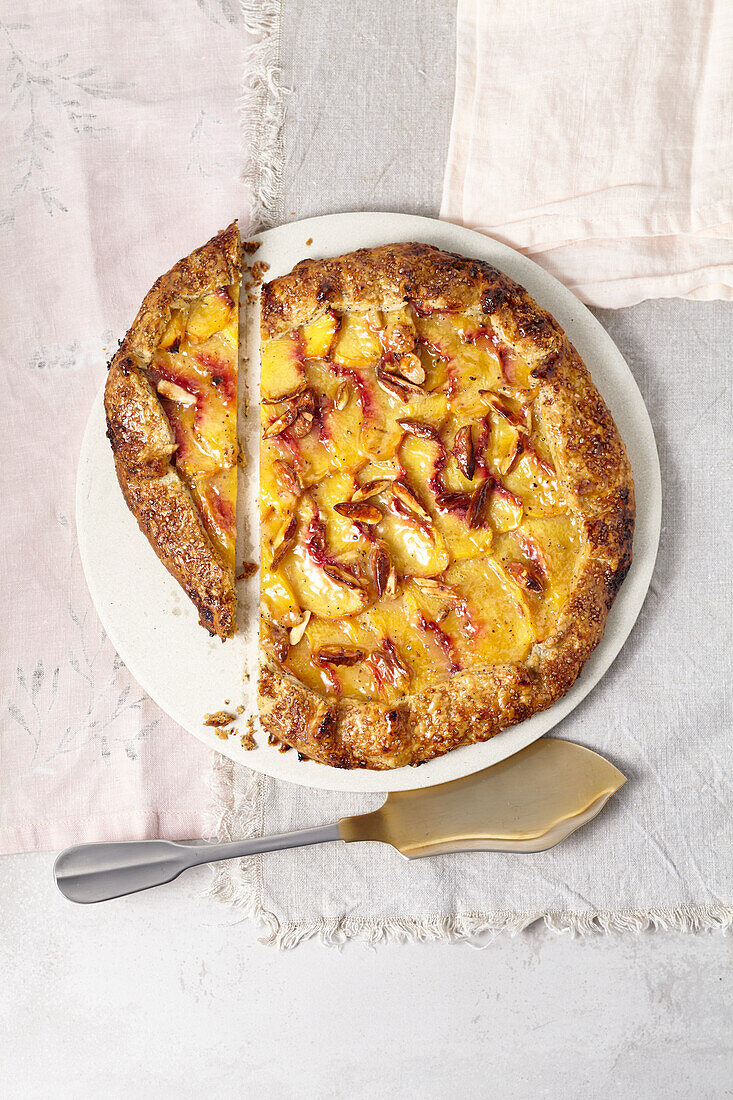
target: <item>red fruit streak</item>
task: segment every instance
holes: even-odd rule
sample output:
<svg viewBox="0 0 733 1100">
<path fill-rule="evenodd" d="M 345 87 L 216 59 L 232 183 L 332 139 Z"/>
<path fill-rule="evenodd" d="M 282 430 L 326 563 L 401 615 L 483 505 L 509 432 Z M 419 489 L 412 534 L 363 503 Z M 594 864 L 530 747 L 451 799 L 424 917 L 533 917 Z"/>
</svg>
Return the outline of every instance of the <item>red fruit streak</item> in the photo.
<svg viewBox="0 0 733 1100">
<path fill-rule="evenodd" d="M 545 557 L 540 547 L 532 535 L 523 532 L 518 534 L 518 541 L 521 548 L 529 560 L 544 578 L 548 576 L 548 565 Z"/>
<path fill-rule="evenodd" d="M 198 352 L 194 357 L 200 365 L 210 373 L 213 383 L 225 404 L 232 405 L 236 403 L 237 393 L 237 381 L 235 372 L 229 362 L 214 355 L 204 352 Z"/>
<path fill-rule="evenodd" d="M 355 386 L 365 419 L 372 420 L 377 418 L 379 407 L 366 380 L 354 369 L 331 363 L 330 367 L 338 376 L 348 378 Z"/>
<path fill-rule="evenodd" d="M 438 625 L 435 621 L 426 619 L 424 615 L 420 613 L 417 620 L 418 628 L 425 634 L 433 637 L 435 641 L 443 653 L 450 662 L 450 672 L 459 671 L 462 667 L 455 651 L 455 648 L 450 638 Z"/>
</svg>

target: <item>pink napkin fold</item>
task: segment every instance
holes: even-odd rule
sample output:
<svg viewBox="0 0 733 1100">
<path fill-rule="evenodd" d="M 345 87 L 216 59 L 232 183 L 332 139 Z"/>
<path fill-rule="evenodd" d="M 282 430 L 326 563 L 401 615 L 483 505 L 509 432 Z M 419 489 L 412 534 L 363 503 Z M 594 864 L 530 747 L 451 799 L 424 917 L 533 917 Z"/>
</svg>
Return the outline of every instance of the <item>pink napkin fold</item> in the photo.
<svg viewBox="0 0 733 1100">
<path fill-rule="evenodd" d="M 0 462 L 3 523 L 0 527 L 0 605 L 3 621 L 0 655 L 0 852 L 56 848 L 73 842 L 121 838 L 201 836 L 211 753 L 162 714 L 127 673 L 102 630 L 87 593 L 76 549 L 74 506 L 75 477 L 82 432 L 111 355 L 150 286 L 172 263 L 238 216 L 247 225 L 246 201 L 239 178 L 241 154 L 236 102 L 241 92 L 245 30 L 218 5 L 188 4 L 167 0 L 133 10 L 117 3 L 53 0 L 42 8 L 15 0 L 12 20 L 0 24 L 0 65 L 6 76 L 5 137 L 0 154 L 0 254 L 6 275 L 0 300 L 0 369 L 3 391 Z"/>
<path fill-rule="evenodd" d="M 733 6 L 726 0 L 549 0 L 544 4 L 529 0 L 458 0 L 456 90 L 441 213 L 444 218 L 481 230 L 527 254 L 558 277 L 584 301 L 597 306 L 621 307 L 652 297 L 732 298 L 733 290 Z"/>
</svg>

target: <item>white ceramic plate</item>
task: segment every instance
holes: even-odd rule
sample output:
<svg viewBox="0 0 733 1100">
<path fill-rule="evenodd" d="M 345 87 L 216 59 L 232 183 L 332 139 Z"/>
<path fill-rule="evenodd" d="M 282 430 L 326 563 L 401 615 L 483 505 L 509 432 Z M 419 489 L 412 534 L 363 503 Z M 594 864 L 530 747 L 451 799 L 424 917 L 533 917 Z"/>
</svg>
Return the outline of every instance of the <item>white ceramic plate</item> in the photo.
<svg viewBox="0 0 733 1100">
<path fill-rule="evenodd" d="M 421 788 L 466 775 L 504 759 L 547 732 L 583 699 L 613 662 L 637 618 L 649 585 L 658 546 L 661 511 L 661 480 L 653 431 L 640 392 L 619 350 L 590 312 L 559 282 L 521 254 L 480 234 L 440 221 L 400 214 L 358 213 L 333 215 L 292 223 L 263 233 L 256 258 L 269 264 L 268 279 L 287 272 L 302 258 L 327 256 L 396 241 L 417 241 L 490 262 L 523 285 L 559 321 L 582 356 L 613 415 L 628 449 L 635 481 L 637 509 L 633 564 L 609 615 L 604 637 L 571 690 L 553 707 L 483 743 L 459 749 L 415 769 L 408 767 L 389 772 L 345 771 L 299 760 L 294 750 L 283 754 L 259 737 L 257 750 L 244 751 L 236 729 L 225 742 L 201 722 L 205 713 L 242 704 L 248 707 L 238 724 L 243 727 L 248 713 L 255 713 L 256 579 L 241 586 L 249 595 L 238 616 L 247 630 L 223 645 L 199 627 L 194 607 L 162 566 L 125 505 L 116 480 L 111 451 L 106 436 L 101 392 L 95 400 L 83 442 L 77 481 L 77 521 L 81 557 L 91 594 L 102 622 L 120 656 L 144 689 L 177 723 L 206 744 L 251 768 L 303 785 L 333 790 L 380 791 Z M 237 539 L 249 558 L 258 535 L 244 524 L 256 500 L 257 457 L 250 452 L 247 473 L 240 488 L 240 528 Z M 258 380 L 258 343 L 256 307 L 250 306 L 245 317 L 248 392 L 255 394 Z"/>
</svg>

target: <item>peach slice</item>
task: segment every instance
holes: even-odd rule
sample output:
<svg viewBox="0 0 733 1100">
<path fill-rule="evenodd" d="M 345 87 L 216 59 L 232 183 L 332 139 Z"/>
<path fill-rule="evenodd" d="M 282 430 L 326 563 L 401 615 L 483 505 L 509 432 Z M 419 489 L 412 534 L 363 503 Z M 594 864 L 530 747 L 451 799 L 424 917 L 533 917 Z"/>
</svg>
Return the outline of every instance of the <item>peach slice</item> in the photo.
<svg viewBox="0 0 733 1100">
<path fill-rule="evenodd" d="M 378 363 L 382 354 L 382 347 L 380 337 L 379 319 L 368 311 L 363 313 L 352 313 L 344 316 L 333 350 L 333 359 L 336 364 L 347 367 L 365 367 Z"/>
<path fill-rule="evenodd" d="M 524 661 L 534 638 L 531 619 L 522 595 L 496 562 L 488 557 L 485 568 L 478 570 L 471 561 L 456 562 L 446 571 L 446 581 L 466 594 L 469 615 L 479 628 L 474 637 L 464 641 L 462 632 L 454 632 L 466 666 L 499 661 Z"/>
<path fill-rule="evenodd" d="M 388 512 L 378 528 L 379 535 L 385 543 L 398 574 L 404 575 L 435 576 L 443 572 L 449 564 L 449 554 L 443 537 L 432 521 L 425 521 L 401 512 Z"/>
<path fill-rule="evenodd" d="M 203 343 L 216 333 L 223 329 L 230 323 L 235 306 L 232 296 L 226 288 L 221 288 L 215 292 L 197 300 L 191 308 L 189 312 L 186 324 L 186 333 L 191 343 Z"/>
<path fill-rule="evenodd" d="M 187 311 L 176 309 L 171 312 L 170 319 L 159 345 L 160 350 L 176 350 L 185 333 L 187 316 Z"/>
<path fill-rule="evenodd" d="M 290 333 L 284 336 L 273 339 L 264 343 L 261 350 L 261 393 L 263 401 L 272 402 L 282 401 L 302 390 L 305 384 L 305 374 L 303 366 L 303 348 L 300 336 L 296 333 Z"/>
<path fill-rule="evenodd" d="M 292 552 L 287 564 L 288 577 L 301 607 L 324 619 L 338 620 L 356 615 L 368 605 L 369 597 L 366 591 L 345 581 L 346 569 L 326 564 L 315 555 L 307 543 L 299 543 Z"/>
<path fill-rule="evenodd" d="M 235 558 L 237 476 L 236 467 L 219 472 L 208 478 L 200 478 L 191 482 L 189 487 L 205 528 L 217 550 L 230 568 L 234 568 Z"/>
<path fill-rule="evenodd" d="M 336 335 L 340 326 L 340 320 L 333 311 L 329 310 L 302 328 L 303 348 L 303 355 L 309 359 L 322 359 L 328 356 L 333 346 Z"/>
<path fill-rule="evenodd" d="M 288 630 L 302 621 L 303 614 L 292 586 L 283 569 L 273 572 L 262 570 L 260 593 L 263 613 L 268 620 Z"/>
<path fill-rule="evenodd" d="M 493 486 L 490 498 L 488 512 L 491 523 L 495 531 L 499 533 L 510 531 L 518 527 L 522 520 L 524 512 L 522 500 L 500 483 L 496 482 Z"/>
</svg>

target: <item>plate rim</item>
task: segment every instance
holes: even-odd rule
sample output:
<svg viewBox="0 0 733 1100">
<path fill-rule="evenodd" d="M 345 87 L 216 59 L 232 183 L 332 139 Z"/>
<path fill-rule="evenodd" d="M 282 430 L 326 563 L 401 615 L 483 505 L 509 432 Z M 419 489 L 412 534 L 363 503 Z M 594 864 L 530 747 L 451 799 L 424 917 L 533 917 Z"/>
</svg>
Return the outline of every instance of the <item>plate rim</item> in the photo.
<svg viewBox="0 0 733 1100">
<path fill-rule="evenodd" d="M 253 752 L 242 749 L 236 736 L 222 742 L 211 728 L 192 724 L 175 714 L 120 637 L 95 566 L 91 543 L 95 536 L 85 510 L 90 487 L 89 469 L 98 440 L 104 385 L 95 397 L 82 441 L 76 480 L 76 527 L 82 566 L 94 606 L 112 645 L 141 687 L 171 719 L 210 748 L 255 771 L 314 789 L 361 792 L 374 792 L 422 788 L 470 774 L 499 762 L 547 733 L 577 707 L 608 671 L 626 642 L 644 604 L 653 573 L 661 530 L 662 489 L 658 453 L 651 421 L 636 380 L 621 351 L 594 315 L 559 281 L 526 256 L 484 234 L 447 221 L 408 214 L 365 211 L 325 215 L 291 222 L 252 236 L 262 243 L 258 256 L 269 255 L 271 248 L 287 254 L 302 233 L 304 259 L 309 254 L 332 256 L 377 244 L 362 244 L 353 237 L 381 238 L 381 244 L 417 239 L 471 258 L 481 258 L 507 272 L 526 287 L 535 299 L 558 298 L 549 309 L 558 320 L 574 344 L 589 341 L 597 347 L 593 354 L 603 354 L 613 360 L 606 383 L 623 378 L 625 383 L 614 396 L 631 398 L 627 411 L 640 434 L 635 441 L 645 453 L 648 497 L 640 526 L 638 504 L 634 540 L 634 562 L 609 614 L 604 635 L 570 690 L 551 707 L 481 743 L 458 748 L 415 769 L 408 766 L 390 771 L 342 770 L 310 762 L 298 762 L 295 752 L 282 754 L 274 747 L 263 745 Z M 336 232 L 338 247 L 314 243 L 325 228 L 329 239 Z M 644 539 L 643 553 L 637 557 L 637 543 Z M 113 467 L 112 452 L 107 446 L 109 466 Z M 290 270 L 294 262 L 287 262 L 282 270 Z M 147 548 L 148 543 L 141 531 L 139 537 Z M 273 276 L 281 272 L 272 263 Z M 381 232 L 386 222 L 391 231 Z"/>
</svg>

